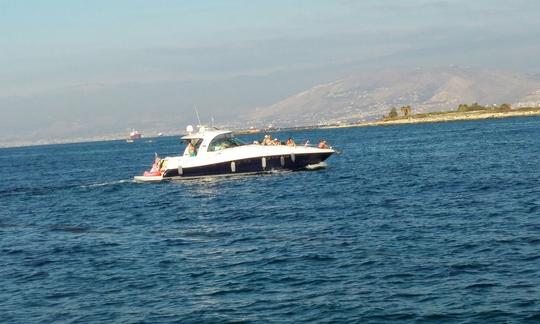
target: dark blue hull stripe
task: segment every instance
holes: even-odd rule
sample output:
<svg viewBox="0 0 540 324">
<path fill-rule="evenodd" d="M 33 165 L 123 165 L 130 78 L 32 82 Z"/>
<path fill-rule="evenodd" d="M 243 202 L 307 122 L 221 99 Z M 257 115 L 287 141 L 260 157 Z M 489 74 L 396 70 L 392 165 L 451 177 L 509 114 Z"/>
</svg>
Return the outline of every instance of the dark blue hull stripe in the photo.
<svg viewBox="0 0 540 324">
<path fill-rule="evenodd" d="M 291 155 L 287 155 L 269 156 L 265 157 L 265 162 L 266 166 L 264 169 L 262 158 L 253 158 L 229 161 L 220 163 L 194 167 L 186 168 L 182 168 L 180 175 L 178 169 L 169 169 L 164 172 L 163 178 L 176 177 L 191 177 L 226 174 L 252 173 L 269 171 L 274 170 L 299 170 L 304 168 L 308 165 L 317 164 L 327 159 L 333 153 L 317 153 L 315 154 L 298 154 L 294 155 L 294 162 Z M 234 161 L 234 167 L 232 164 Z"/>
</svg>

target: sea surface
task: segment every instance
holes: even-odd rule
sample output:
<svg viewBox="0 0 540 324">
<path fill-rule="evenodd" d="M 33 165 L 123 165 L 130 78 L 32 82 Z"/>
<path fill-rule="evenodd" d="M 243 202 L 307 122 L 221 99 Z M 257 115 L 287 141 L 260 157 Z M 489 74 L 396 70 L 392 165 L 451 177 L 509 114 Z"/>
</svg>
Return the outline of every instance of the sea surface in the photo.
<svg viewBox="0 0 540 324">
<path fill-rule="evenodd" d="M 181 152 L 180 140 L 173 137 L 144 140 L 130 144 L 117 141 L 0 149 L 0 323 L 94 322 L 338 322 L 503 323 L 540 322 L 540 117 L 511 119 L 274 133 L 283 140 L 292 135 L 298 143 L 325 138 L 342 153 L 331 157 L 323 170 L 201 179 L 158 184 L 138 184 L 130 180 L 150 167 L 155 152 L 169 156 Z M 262 135 L 243 136 L 248 142 Z"/>
</svg>

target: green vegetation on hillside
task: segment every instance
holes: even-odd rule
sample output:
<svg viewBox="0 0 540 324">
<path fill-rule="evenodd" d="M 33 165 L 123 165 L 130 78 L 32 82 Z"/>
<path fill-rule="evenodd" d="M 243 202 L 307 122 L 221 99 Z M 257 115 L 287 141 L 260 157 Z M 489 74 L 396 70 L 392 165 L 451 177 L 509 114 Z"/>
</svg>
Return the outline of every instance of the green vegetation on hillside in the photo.
<svg viewBox="0 0 540 324">
<path fill-rule="evenodd" d="M 398 115 L 397 109 L 396 107 L 392 107 L 388 115 L 384 115 L 383 118 L 385 120 L 391 120 L 395 119 L 400 118 L 399 113 Z M 402 117 L 410 117 L 412 113 L 412 109 L 411 106 L 403 106 L 400 108 L 401 114 L 402 112 Z"/>
<path fill-rule="evenodd" d="M 392 107 L 388 115 L 383 115 L 383 121 L 387 121 L 405 119 L 417 119 L 433 117 L 439 117 L 445 115 L 450 115 L 454 116 L 463 114 L 464 115 L 471 113 L 475 114 L 492 113 L 520 112 L 531 111 L 540 111 L 540 107 L 522 107 L 516 109 L 512 108 L 510 104 L 504 103 L 500 105 L 493 105 L 483 106 L 477 103 L 471 104 L 459 104 L 456 110 L 448 111 L 432 112 L 413 114 L 411 106 L 402 106 L 400 109 L 401 115 L 396 108 Z"/>
<path fill-rule="evenodd" d="M 473 103 L 472 105 L 462 104 L 459 105 L 457 109 L 458 112 L 482 111 L 486 111 L 501 112 L 509 111 L 512 109 L 511 105 L 505 103 L 498 106 L 494 105 L 490 106 L 484 106 L 480 105 L 477 103 Z"/>
</svg>

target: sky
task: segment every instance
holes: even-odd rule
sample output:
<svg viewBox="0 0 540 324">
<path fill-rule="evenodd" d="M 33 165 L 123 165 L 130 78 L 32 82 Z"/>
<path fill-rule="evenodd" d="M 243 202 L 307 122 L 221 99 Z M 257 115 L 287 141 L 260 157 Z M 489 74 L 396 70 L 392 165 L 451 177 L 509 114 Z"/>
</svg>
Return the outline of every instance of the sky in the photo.
<svg viewBox="0 0 540 324">
<path fill-rule="evenodd" d="M 376 73 L 377 69 L 396 67 L 460 66 L 487 69 L 503 69 L 536 75 L 540 73 L 540 19 L 540 2 L 533 0 L 450 0 L 446 1 L 410 0 L 353 1 L 349 0 L 244 1 L 100 0 L 0 0 L 0 114 L 0 142 L 15 142 L 122 134 L 134 127 L 146 132 L 183 130 L 195 118 L 192 107 L 197 106 L 204 120 L 215 119 L 226 123 L 257 107 L 264 107 L 315 85 L 357 73 Z"/>
</svg>

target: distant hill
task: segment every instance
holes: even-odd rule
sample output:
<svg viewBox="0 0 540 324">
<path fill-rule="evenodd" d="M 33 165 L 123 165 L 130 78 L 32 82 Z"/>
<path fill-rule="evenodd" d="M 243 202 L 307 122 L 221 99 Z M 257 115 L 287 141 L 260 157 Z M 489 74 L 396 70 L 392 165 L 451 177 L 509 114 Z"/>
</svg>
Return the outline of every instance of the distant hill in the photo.
<svg viewBox="0 0 540 324">
<path fill-rule="evenodd" d="M 270 124 L 282 126 L 296 126 L 338 122 L 379 119 L 383 114 L 387 114 L 392 106 L 412 105 L 414 113 L 440 111 L 454 109 L 461 103 L 478 103 L 486 105 L 503 103 L 536 105 L 540 103 L 540 80 L 536 77 L 506 72 L 451 68 L 436 68 L 437 69 L 389 70 L 370 74 L 356 75 L 329 83 L 319 85 L 299 93 L 270 106 L 257 108 L 247 118 L 250 124 L 259 126 Z"/>
</svg>

